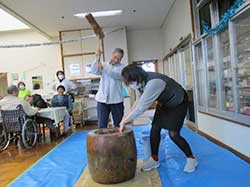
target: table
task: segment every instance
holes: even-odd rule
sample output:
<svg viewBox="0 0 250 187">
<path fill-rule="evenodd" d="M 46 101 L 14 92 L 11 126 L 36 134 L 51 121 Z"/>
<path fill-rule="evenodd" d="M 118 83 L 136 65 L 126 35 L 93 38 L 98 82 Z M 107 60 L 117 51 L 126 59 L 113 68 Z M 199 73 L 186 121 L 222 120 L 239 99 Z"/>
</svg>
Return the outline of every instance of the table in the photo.
<svg viewBox="0 0 250 187">
<path fill-rule="evenodd" d="M 55 107 L 51 108 L 47 108 L 41 109 L 36 113 L 36 117 L 37 116 L 48 118 L 55 121 L 55 124 L 58 125 L 59 123 L 59 122 L 63 121 L 65 114 L 68 114 L 68 112 L 66 108 L 67 107 Z M 2 121 L 1 112 L 0 115 L 0 124 Z"/>
<path fill-rule="evenodd" d="M 55 124 L 58 125 L 59 123 L 60 122 L 64 120 L 65 113 L 66 114 L 68 114 L 68 112 L 66 108 L 67 107 L 55 107 L 51 108 L 47 108 L 41 109 L 37 112 L 36 116 L 48 118 L 55 121 Z"/>
<path fill-rule="evenodd" d="M 51 107 L 53 108 L 48 108 L 40 109 L 36 114 L 36 116 L 47 118 L 53 120 L 55 123 L 56 127 L 58 127 L 59 123 L 64 120 L 65 115 L 69 115 L 67 110 L 66 107 Z M 45 142 L 45 126 L 43 126 L 43 138 Z"/>
</svg>

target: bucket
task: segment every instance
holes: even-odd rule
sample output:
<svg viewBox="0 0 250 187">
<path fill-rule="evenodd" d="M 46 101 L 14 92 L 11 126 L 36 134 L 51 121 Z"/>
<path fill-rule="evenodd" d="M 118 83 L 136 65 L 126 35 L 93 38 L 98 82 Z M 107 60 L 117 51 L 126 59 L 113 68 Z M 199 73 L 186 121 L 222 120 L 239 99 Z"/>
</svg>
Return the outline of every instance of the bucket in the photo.
<svg viewBox="0 0 250 187">
<path fill-rule="evenodd" d="M 151 153 L 150 138 L 150 131 L 143 131 L 140 138 L 139 143 L 143 145 L 143 149 L 144 159 L 142 160 L 147 160 L 151 157 Z M 164 157 L 165 157 L 165 142 L 164 144 L 165 140 L 166 134 L 165 132 L 161 132 L 161 140 L 160 142 L 158 155 L 160 155 Z"/>
</svg>

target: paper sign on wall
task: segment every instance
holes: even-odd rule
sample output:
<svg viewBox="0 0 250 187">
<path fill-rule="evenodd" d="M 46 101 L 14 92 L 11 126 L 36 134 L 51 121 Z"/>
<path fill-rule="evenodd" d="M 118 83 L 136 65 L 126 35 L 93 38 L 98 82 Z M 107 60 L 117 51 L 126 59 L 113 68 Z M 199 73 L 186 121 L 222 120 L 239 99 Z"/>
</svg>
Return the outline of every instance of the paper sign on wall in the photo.
<svg viewBox="0 0 250 187">
<path fill-rule="evenodd" d="M 80 76 L 81 75 L 80 64 L 78 63 L 73 63 L 75 64 L 70 64 L 69 68 L 70 72 L 70 76 Z"/>
</svg>

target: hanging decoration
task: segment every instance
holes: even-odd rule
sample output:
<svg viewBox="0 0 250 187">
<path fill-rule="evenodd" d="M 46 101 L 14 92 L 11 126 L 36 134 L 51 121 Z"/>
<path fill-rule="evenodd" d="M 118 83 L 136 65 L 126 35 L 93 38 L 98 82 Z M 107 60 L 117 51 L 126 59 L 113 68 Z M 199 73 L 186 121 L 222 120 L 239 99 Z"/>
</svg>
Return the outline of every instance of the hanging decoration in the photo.
<svg viewBox="0 0 250 187">
<path fill-rule="evenodd" d="M 70 39 L 58 41 L 47 42 L 41 43 L 35 43 L 21 44 L 5 45 L 0 45 L 0 48 L 19 48 L 36 47 L 43 46 L 56 45 L 60 44 L 76 42 L 92 38 L 93 38 L 97 37 L 94 35 L 91 35 L 87 36 L 74 39 Z"/>
<path fill-rule="evenodd" d="M 49 42 L 39 43 L 34 43 L 22 44 L 18 44 L 2 45 L 0 43 L 0 48 L 21 48 L 34 47 L 45 46 L 56 45 L 68 43 L 77 42 L 93 38 L 97 37 L 96 36 L 95 34 L 91 35 L 90 35 L 78 38 L 63 40 Z M 120 28 L 107 32 L 104 33 L 107 35 L 108 35 L 114 32 L 116 32 L 123 29 L 124 28 Z"/>
<path fill-rule="evenodd" d="M 236 0 L 233 6 L 230 7 L 225 13 L 222 17 L 217 25 L 213 28 L 209 28 L 209 25 L 205 22 L 202 23 L 203 25 L 204 32 L 210 35 L 214 35 L 221 32 L 227 25 L 230 19 L 236 12 L 239 8 L 244 2 L 246 0 Z"/>
</svg>

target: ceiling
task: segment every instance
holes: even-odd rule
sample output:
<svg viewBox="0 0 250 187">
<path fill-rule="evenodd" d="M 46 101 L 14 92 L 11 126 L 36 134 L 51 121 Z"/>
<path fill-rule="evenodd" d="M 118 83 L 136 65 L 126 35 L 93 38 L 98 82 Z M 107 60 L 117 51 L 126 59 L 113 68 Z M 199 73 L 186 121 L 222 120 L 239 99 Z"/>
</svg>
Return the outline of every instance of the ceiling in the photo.
<svg viewBox="0 0 250 187">
<path fill-rule="evenodd" d="M 142 29 L 159 28 L 163 23 L 166 16 L 174 1 L 175 0 L 0 0 L 0 6 L 10 13 L 23 21 L 30 26 L 34 27 L 50 37 L 54 36 L 58 36 L 58 31 L 85 28 L 89 28 L 88 22 L 84 19 L 74 17 L 73 14 L 85 12 L 89 12 L 111 10 L 115 10 L 119 9 L 123 10 L 123 14 L 119 16 L 96 18 L 98 22 L 102 27 L 125 26 L 130 30 L 137 29 Z"/>
</svg>

